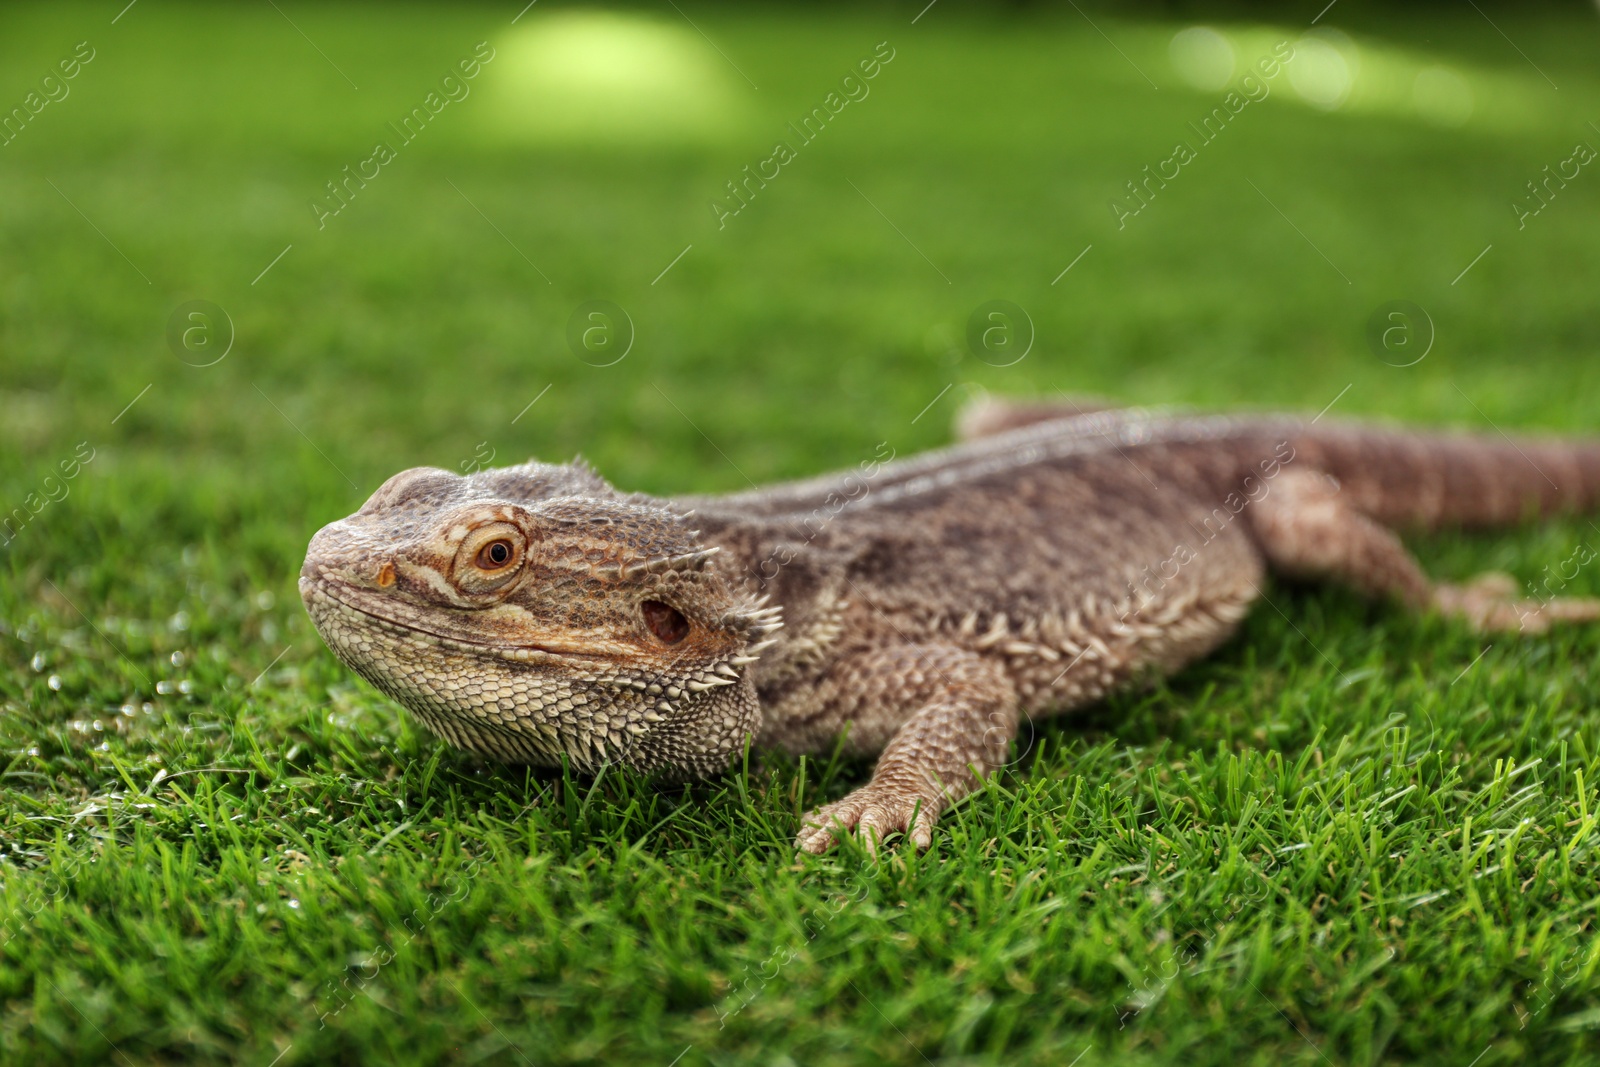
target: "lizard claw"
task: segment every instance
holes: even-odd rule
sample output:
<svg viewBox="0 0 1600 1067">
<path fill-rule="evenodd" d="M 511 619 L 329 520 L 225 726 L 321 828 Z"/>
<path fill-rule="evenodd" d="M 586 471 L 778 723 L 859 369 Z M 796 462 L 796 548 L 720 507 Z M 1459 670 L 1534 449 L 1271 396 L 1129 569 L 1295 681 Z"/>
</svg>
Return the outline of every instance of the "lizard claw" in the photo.
<svg viewBox="0 0 1600 1067">
<path fill-rule="evenodd" d="M 933 826 L 937 815 L 937 801 L 915 791 L 884 784 L 870 783 L 837 802 L 815 809 L 802 818 L 802 827 L 796 837 L 796 848 L 817 855 L 828 850 L 842 837 L 853 831 L 869 853 L 876 854 L 878 847 L 888 835 L 902 831 L 921 851 L 931 847 Z"/>
</svg>

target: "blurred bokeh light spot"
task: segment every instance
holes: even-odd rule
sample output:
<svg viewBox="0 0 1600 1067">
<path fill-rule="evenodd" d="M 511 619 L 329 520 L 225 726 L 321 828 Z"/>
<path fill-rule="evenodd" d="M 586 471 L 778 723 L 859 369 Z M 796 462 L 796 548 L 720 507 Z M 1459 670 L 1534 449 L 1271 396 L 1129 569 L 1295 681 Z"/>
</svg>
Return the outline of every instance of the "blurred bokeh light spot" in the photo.
<svg viewBox="0 0 1600 1067">
<path fill-rule="evenodd" d="M 1187 83 L 1197 89 L 1209 91 L 1219 90 L 1226 86 L 1235 72 L 1236 58 L 1234 49 L 1228 38 L 1218 31 L 1206 26 L 1196 26 L 1181 30 L 1174 35 L 1169 45 L 1169 53 L 1175 72 Z"/>
<path fill-rule="evenodd" d="M 1474 102 L 1471 87 L 1465 78 L 1451 69 L 1441 66 L 1432 66 L 1418 72 L 1413 85 L 1413 103 L 1418 113 L 1425 119 L 1438 125 L 1452 128 L 1464 125 L 1473 114 Z"/>
<path fill-rule="evenodd" d="M 708 42 L 687 27 L 630 12 L 576 11 L 529 18 L 494 44 L 498 54 L 485 69 L 484 84 L 490 121 L 497 132 L 518 140 L 533 142 L 651 145 L 699 142 L 726 137 L 745 115 L 738 91 L 750 91 Z"/>
<path fill-rule="evenodd" d="M 1294 59 L 1287 66 L 1291 84 L 1299 96 L 1314 107 L 1330 111 L 1339 109 L 1349 97 L 1360 63 L 1357 47 L 1348 37 L 1335 31 L 1324 31 L 1316 35 L 1307 35 L 1294 44 Z"/>
</svg>

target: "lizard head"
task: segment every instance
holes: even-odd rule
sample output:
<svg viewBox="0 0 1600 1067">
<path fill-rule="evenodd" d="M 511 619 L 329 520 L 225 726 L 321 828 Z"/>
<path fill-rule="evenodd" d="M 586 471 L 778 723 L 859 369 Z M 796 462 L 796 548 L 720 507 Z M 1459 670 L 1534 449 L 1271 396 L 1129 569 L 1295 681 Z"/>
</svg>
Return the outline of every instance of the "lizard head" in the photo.
<svg viewBox="0 0 1600 1067">
<path fill-rule="evenodd" d="M 591 774 L 610 761 L 680 778 L 722 769 L 758 725 L 759 710 L 748 665 L 780 622 L 776 611 L 740 593 L 729 583 L 684 515 L 647 498 L 622 496 L 585 466 L 532 463 L 462 476 L 436 468 L 414 468 L 391 477 L 357 513 L 320 529 L 310 543 L 300 579 L 301 596 L 318 631 L 340 660 L 416 715 L 425 726 L 458 746 L 511 762 L 556 765 L 565 754 L 574 768 Z"/>
</svg>

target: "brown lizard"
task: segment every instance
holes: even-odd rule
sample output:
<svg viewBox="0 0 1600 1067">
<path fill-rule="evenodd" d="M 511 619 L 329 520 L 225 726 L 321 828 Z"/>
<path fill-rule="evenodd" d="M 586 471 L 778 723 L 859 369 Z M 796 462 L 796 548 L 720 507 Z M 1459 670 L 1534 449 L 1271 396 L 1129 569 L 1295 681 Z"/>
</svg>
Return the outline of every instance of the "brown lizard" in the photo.
<svg viewBox="0 0 1600 1067">
<path fill-rule="evenodd" d="M 1154 673 L 1170 674 L 1224 642 L 1260 595 L 1265 572 L 1337 581 L 1419 611 L 1440 611 L 1480 628 L 1540 631 L 1556 620 L 1600 619 L 1600 600 L 1519 598 L 1510 577 L 1490 574 L 1460 586 L 1430 581 L 1393 530 L 1488 526 L 1600 506 L 1600 443 L 1420 433 L 1355 424 L 1315 425 L 1287 416 L 1206 417 L 1137 410 L 1090 411 L 986 401 L 960 420 L 969 442 L 902 461 L 871 461 L 844 473 L 728 495 L 664 499 L 619 492 L 584 464 L 526 464 L 462 476 L 428 467 L 394 475 L 354 514 L 313 537 L 299 583 L 309 614 L 334 654 L 452 744 L 503 760 L 596 772 L 610 761 L 681 779 L 719 772 L 748 741 L 800 754 L 845 749 L 879 757 L 869 783 L 802 819 L 797 846 L 818 853 L 852 829 L 868 844 L 898 831 L 927 848 L 937 816 L 1004 762 L 1021 718 L 1069 712 Z"/>
</svg>

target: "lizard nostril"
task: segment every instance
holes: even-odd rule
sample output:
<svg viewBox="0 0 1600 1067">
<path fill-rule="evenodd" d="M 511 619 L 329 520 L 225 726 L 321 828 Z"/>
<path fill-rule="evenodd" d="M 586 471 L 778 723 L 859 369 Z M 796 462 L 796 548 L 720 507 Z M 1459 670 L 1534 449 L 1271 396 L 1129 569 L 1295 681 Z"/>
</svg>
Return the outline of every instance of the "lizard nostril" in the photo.
<svg viewBox="0 0 1600 1067">
<path fill-rule="evenodd" d="M 395 578 L 395 569 L 392 562 L 386 562 L 380 569 L 377 576 L 377 583 L 380 588 L 387 588 L 394 584 Z"/>
</svg>

